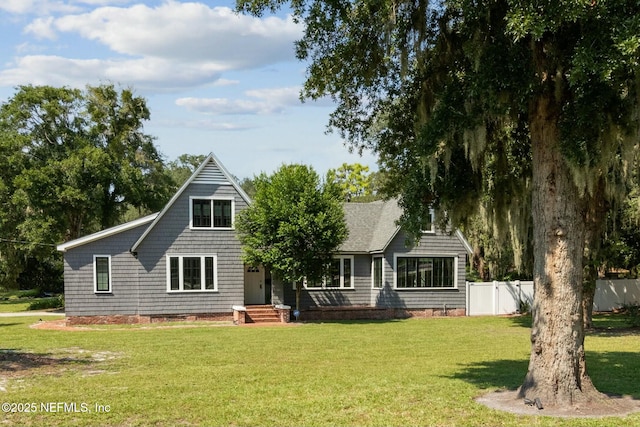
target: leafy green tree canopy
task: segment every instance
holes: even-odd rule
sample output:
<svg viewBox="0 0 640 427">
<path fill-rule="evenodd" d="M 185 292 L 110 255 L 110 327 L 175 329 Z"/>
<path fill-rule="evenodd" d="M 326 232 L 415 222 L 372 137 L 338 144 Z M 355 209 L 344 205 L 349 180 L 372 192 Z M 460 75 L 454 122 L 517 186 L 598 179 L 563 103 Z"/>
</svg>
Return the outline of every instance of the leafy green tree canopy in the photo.
<svg viewBox="0 0 640 427">
<path fill-rule="evenodd" d="M 341 192 L 338 186 L 329 181 L 322 183 L 318 175 L 310 166 L 295 165 L 284 165 L 271 175 L 261 174 L 254 179 L 256 192 L 252 204 L 238 214 L 236 225 L 243 247 L 245 263 L 256 265 L 261 264 L 271 269 L 274 274 L 286 283 L 297 283 L 299 287 L 303 280 L 319 281 L 328 273 L 327 268 L 336 249 L 347 237 L 347 231 L 342 204 Z"/>
<path fill-rule="evenodd" d="M 344 163 L 338 168 L 329 170 L 327 176 L 328 180 L 337 183 L 343 192 L 345 200 L 350 201 L 359 198 L 368 198 L 374 195 L 375 190 L 373 187 L 373 175 L 369 171 L 369 167 L 358 163 L 350 164 Z"/>
<path fill-rule="evenodd" d="M 0 193 L 4 208 L 0 218 L 3 236 L 17 242 L 10 250 L 3 253 L 14 257 L 7 264 L 14 272 L 12 278 L 20 271 L 21 259 L 30 254 L 37 257 L 54 256 L 52 245 L 117 224 L 130 206 L 146 212 L 160 209 L 168 199 L 172 183 L 164 168 L 163 161 L 153 142 L 153 138 L 143 132 L 143 126 L 150 116 L 145 100 L 128 89 L 118 90 L 112 85 L 100 85 L 83 90 L 45 86 L 20 86 L 15 95 L 0 106 L 0 157 L 2 182 Z"/>
<path fill-rule="evenodd" d="M 172 161 L 167 165 L 168 173 L 172 178 L 177 187 L 181 186 L 187 180 L 206 158 L 206 155 L 201 155 L 181 154 L 176 160 Z"/>
<path fill-rule="evenodd" d="M 510 227 L 512 236 L 527 239 L 532 216 L 533 266 L 535 289 L 530 364 L 518 396 L 541 399 L 547 405 L 569 406 L 603 401 L 587 375 L 581 310 L 584 246 L 591 228 L 589 208 L 598 199 L 623 200 L 636 163 L 640 104 L 640 5 L 634 1 L 472 1 L 381 0 L 325 1 L 317 0 L 239 0 L 238 9 L 257 14 L 289 4 L 296 19 L 305 23 L 303 38 L 297 42 L 297 57 L 310 62 L 302 96 L 312 98 L 331 96 L 339 103 L 328 123 L 356 148 L 370 147 L 377 152 L 404 209 L 402 221 L 406 228 L 417 233 L 429 206 L 435 207 L 445 223 L 462 224 L 483 206 L 496 224 Z"/>
</svg>

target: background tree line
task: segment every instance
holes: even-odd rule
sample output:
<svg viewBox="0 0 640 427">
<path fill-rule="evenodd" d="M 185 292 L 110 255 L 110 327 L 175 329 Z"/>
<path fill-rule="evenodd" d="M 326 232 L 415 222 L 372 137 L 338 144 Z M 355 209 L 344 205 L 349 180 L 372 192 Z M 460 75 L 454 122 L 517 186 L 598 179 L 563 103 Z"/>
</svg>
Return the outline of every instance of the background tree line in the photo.
<svg viewBox="0 0 640 427">
<path fill-rule="evenodd" d="M 171 161 L 165 160 L 154 145 L 154 138 L 144 133 L 143 125 L 151 117 L 145 100 L 128 89 L 119 89 L 110 84 L 82 89 L 24 86 L 0 108 L 0 198 L 3 208 L 0 214 L 0 286 L 7 288 L 39 288 L 49 290 L 62 290 L 62 260 L 55 248 L 56 244 L 113 226 L 159 210 L 204 160 L 205 155 L 184 154 Z M 530 241 L 520 243 L 480 211 L 464 230 L 474 249 L 469 277 L 479 280 L 527 279 L 532 276 L 532 250 Z M 591 264 L 600 277 L 608 272 L 637 278 L 640 261 L 640 187 L 635 185 L 625 203 L 608 212 L 599 250 Z M 397 184 L 383 171 L 370 171 L 367 165 L 345 163 L 328 171 L 325 179 L 338 185 L 346 202 L 369 202 L 395 194 Z M 250 197 L 255 194 L 255 176 L 237 180 Z"/>
<path fill-rule="evenodd" d="M 154 144 L 154 137 L 144 132 L 144 124 L 151 117 L 146 101 L 131 90 L 106 85 L 88 86 L 83 90 L 64 87 L 38 86 L 20 86 L 15 95 L 0 105 L 0 199 L 3 208 L 0 212 L 0 287 L 8 289 L 20 288 L 62 292 L 62 256 L 56 250 L 56 245 L 160 210 L 207 156 L 184 154 L 172 161 L 165 160 Z M 327 179 L 337 184 L 344 193 L 345 200 L 371 200 L 380 196 L 376 182 L 377 173 L 370 173 L 367 166 L 344 164 L 329 172 Z M 250 197 L 255 194 L 255 177 L 238 180 Z"/>
<path fill-rule="evenodd" d="M 0 106 L 0 199 L 3 208 L 0 212 L 0 288 L 39 288 L 44 291 L 62 291 L 62 258 L 55 248 L 56 244 L 110 227 L 161 209 L 176 190 L 201 161 L 200 156 L 183 155 L 176 161 L 166 163 L 154 144 L 154 138 L 144 132 L 144 124 L 151 117 L 145 99 L 134 94 L 132 90 L 116 88 L 112 85 L 88 86 L 83 90 L 45 86 L 24 86 L 17 88 L 15 95 Z"/>
</svg>

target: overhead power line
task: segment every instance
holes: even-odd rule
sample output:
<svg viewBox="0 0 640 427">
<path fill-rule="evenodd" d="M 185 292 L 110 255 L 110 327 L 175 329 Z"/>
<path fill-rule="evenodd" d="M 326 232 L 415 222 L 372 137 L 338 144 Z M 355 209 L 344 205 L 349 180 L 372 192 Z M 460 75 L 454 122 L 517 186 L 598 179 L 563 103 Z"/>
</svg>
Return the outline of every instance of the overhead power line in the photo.
<svg viewBox="0 0 640 427">
<path fill-rule="evenodd" d="M 19 240 L 10 239 L 0 238 L 0 242 L 14 243 L 17 244 L 26 244 L 40 246 L 52 247 L 56 247 L 58 245 L 54 244 L 42 243 L 25 241 Z"/>
</svg>

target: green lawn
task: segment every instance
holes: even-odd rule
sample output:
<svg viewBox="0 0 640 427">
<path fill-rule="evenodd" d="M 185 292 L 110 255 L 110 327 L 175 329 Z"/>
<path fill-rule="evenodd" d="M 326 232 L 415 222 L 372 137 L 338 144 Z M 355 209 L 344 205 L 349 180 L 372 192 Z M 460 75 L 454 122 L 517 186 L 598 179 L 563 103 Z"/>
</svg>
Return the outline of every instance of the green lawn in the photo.
<svg viewBox="0 0 640 427">
<path fill-rule="evenodd" d="M 576 419 L 518 416 L 488 409 L 472 399 L 486 391 L 518 387 L 526 372 L 529 347 L 529 332 L 527 319 L 487 317 L 371 322 L 319 323 L 288 327 L 247 327 L 188 325 L 191 327 L 106 328 L 84 331 L 58 331 L 29 329 L 38 318 L 0 318 L 1 349 L 0 401 L 31 406 L 33 413 L 5 413 L 0 425 L 161 426 L 221 425 L 230 426 L 401 426 L 413 425 L 464 426 L 571 426 L 640 426 L 640 413 L 626 418 Z M 601 391 L 624 394 L 640 399 L 640 385 L 638 381 L 640 334 L 617 336 L 599 332 L 586 338 L 588 363 L 592 379 Z"/>
<path fill-rule="evenodd" d="M 36 289 L 32 290 L 26 290 L 0 291 L 0 313 L 12 313 L 33 310 L 45 310 L 60 307 L 62 307 L 63 303 L 62 297 L 57 297 L 53 296 L 47 297 L 40 297 L 40 292 Z"/>
</svg>

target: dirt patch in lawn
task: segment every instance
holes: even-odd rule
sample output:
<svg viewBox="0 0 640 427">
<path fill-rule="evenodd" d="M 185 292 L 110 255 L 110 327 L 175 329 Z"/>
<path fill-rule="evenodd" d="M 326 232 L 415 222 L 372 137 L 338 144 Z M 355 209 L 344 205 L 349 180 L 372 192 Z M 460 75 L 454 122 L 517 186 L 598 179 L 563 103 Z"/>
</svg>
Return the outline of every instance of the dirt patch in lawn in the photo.
<svg viewBox="0 0 640 427">
<path fill-rule="evenodd" d="M 41 321 L 29 326 L 34 329 L 39 329 L 65 331 L 103 331 L 126 330 L 130 331 L 156 329 L 195 328 L 224 327 L 236 326 L 232 322 L 222 321 L 200 321 L 196 323 L 183 321 L 165 322 L 146 324 L 118 325 L 67 325 L 65 318 L 57 320 Z M 286 323 L 280 322 L 268 322 L 264 323 L 246 323 L 240 327 L 291 327 L 304 325 L 302 322 L 290 322 Z"/>
<path fill-rule="evenodd" d="M 583 406 L 563 407 L 556 407 L 546 406 L 542 403 L 543 409 L 538 409 L 534 402 L 525 403 L 524 399 L 518 397 L 518 390 L 508 390 L 506 391 L 497 391 L 488 393 L 476 398 L 476 401 L 490 408 L 520 415 L 535 415 L 542 416 L 584 418 L 623 417 L 640 411 L 640 401 L 628 396 L 610 396 L 609 398 L 599 402 Z"/>
<path fill-rule="evenodd" d="M 12 381 L 19 381 L 29 377 L 45 375 L 59 375 L 68 371 L 79 371 L 87 375 L 95 375 L 106 371 L 99 369 L 102 362 L 119 358 L 122 354 L 105 351 L 93 352 L 76 347 L 70 348 L 57 349 L 55 353 L 37 353 L 12 349 L 0 349 L 0 392 L 5 391 Z"/>
<path fill-rule="evenodd" d="M 67 331 L 74 331 L 91 330 L 87 327 L 77 326 L 67 326 L 65 319 L 58 319 L 60 320 L 40 321 L 37 323 L 30 325 L 30 328 L 35 329 L 62 330 Z"/>
</svg>

